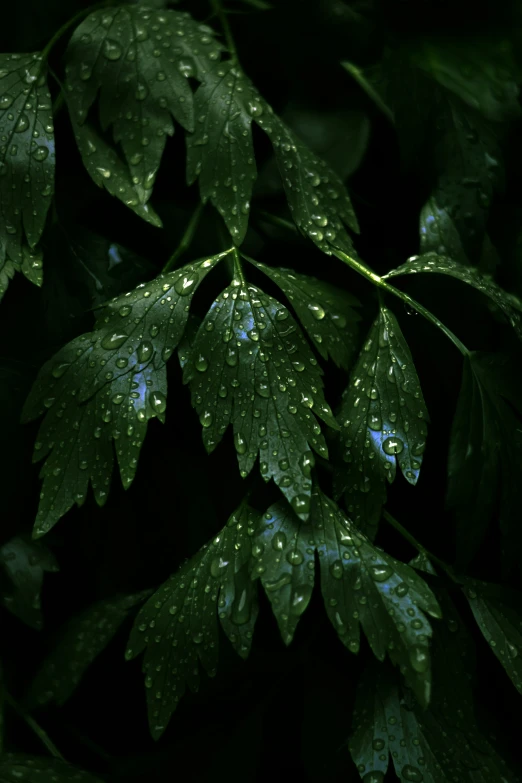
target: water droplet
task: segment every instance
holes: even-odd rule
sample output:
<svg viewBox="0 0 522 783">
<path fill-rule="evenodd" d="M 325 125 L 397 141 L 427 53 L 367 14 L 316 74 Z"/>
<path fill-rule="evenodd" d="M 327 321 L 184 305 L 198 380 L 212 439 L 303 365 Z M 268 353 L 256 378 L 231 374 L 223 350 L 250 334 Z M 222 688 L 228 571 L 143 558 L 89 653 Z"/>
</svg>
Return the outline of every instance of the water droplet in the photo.
<svg viewBox="0 0 522 783">
<path fill-rule="evenodd" d="M 398 454 L 402 452 L 404 448 L 404 444 L 402 440 L 398 438 L 394 437 L 389 437 L 383 441 L 382 447 L 384 452 L 389 455 L 393 455 Z"/>
<path fill-rule="evenodd" d="M 153 344 L 149 341 L 143 341 L 139 346 L 137 350 L 137 355 L 139 363 L 144 363 L 150 359 L 154 351 Z"/>
<path fill-rule="evenodd" d="M 208 360 L 204 357 L 201 355 L 199 355 L 195 362 L 195 367 L 197 371 L 201 372 L 205 372 L 208 368 Z"/>
<path fill-rule="evenodd" d="M 420 783 L 424 780 L 424 776 L 418 768 L 411 765 L 405 765 L 402 769 L 401 774 L 404 779 L 413 783 Z"/>
<path fill-rule="evenodd" d="M 199 278 L 196 273 L 192 272 L 193 273 L 182 275 L 174 284 L 174 289 L 178 295 L 183 296 L 190 295 L 188 294 L 192 293 L 198 282 Z"/>
<path fill-rule="evenodd" d="M 304 562 L 304 557 L 301 551 L 297 549 L 293 549 L 287 553 L 286 559 L 291 565 L 296 566 L 300 565 Z"/>
<path fill-rule="evenodd" d="M 0 96 L 0 110 L 4 110 L 9 108 L 12 104 L 14 100 L 13 96 L 12 96 L 8 94 L 3 94 L 5 95 Z"/>
<path fill-rule="evenodd" d="M 241 455 L 245 454 L 247 450 L 247 444 L 245 440 L 240 433 L 235 433 L 234 438 L 234 444 L 237 454 Z"/>
<path fill-rule="evenodd" d="M 382 772 L 377 770 L 378 771 L 371 771 L 366 773 L 362 779 L 363 783 L 384 783 L 384 775 Z"/>
<path fill-rule="evenodd" d="M 122 346 L 127 339 L 128 339 L 128 335 L 122 332 L 115 331 L 107 333 L 101 340 L 101 347 L 107 350 L 115 350 Z"/>
<path fill-rule="evenodd" d="M 430 662 L 428 649 L 415 644 L 410 651 L 410 662 L 413 669 L 420 674 L 425 673 L 429 668 Z"/>
<path fill-rule="evenodd" d="M 229 561 L 225 560 L 221 557 L 216 557 L 212 559 L 210 566 L 210 572 L 212 577 L 217 578 L 221 577 L 225 570 L 229 564 Z"/>
<path fill-rule="evenodd" d="M 341 560 L 337 559 L 330 566 L 330 572 L 335 579 L 341 579 L 343 575 L 343 569 Z"/>
<path fill-rule="evenodd" d="M 300 515 L 304 515 L 309 513 L 310 509 L 310 496 L 303 494 L 298 494 L 291 500 L 291 505 L 296 514 Z"/>
<path fill-rule="evenodd" d="M 32 153 L 32 157 L 36 160 L 40 162 L 44 161 L 49 155 L 49 149 L 45 146 L 38 146 Z"/>
<path fill-rule="evenodd" d="M 376 582 L 383 582 L 390 578 L 390 576 L 394 573 L 392 568 L 385 564 L 378 564 L 380 565 L 371 566 L 369 570 L 372 577 Z"/>
<path fill-rule="evenodd" d="M 372 747 L 376 752 L 381 751 L 385 747 L 385 743 L 383 739 L 379 738 L 375 738 L 372 743 Z"/>
<path fill-rule="evenodd" d="M 148 88 L 146 84 L 139 82 L 136 87 L 135 91 L 134 96 L 136 100 L 141 101 L 145 100 L 148 95 Z"/>
<path fill-rule="evenodd" d="M 150 404 L 153 410 L 159 414 L 165 413 L 166 407 L 166 396 L 160 391 L 152 391 L 149 397 Z"/>
<path fill-rule="evenodd" d="M 295 589 L 292 595 L 290 607 L 291 613 L 298 616 L 302 615 L 309 603 L 312 593 L 312 587 L 308 585 L 301 585 Z"/>
<path fill-rule="evenodd" d="M 286 536 L 283 532 L 278 531 L 272 538 L 272 548 L 276 551 L 280 551 L 284 549 L 286 545 L 287 541 Z"/>
<path fill-rule="evenodd" d="M 309 309 L 316 320 L 323 320 L 326 314 L 324 309 L 321 305 L 314 303 L 309 303 L 308 306 Z"/>
<path fill-rule="evenodd" d="M 71 363 L 63 362 L 54 366 L 52 370 L 52 376 L 57 379 L 61 378 L 67 370 Z"/>
<path fill-rule="evenodd" d="M 103 46 L 103 54 L 106 58 L 111 61 L 116 61 L 120 59 L 122 55 L 122 48 L 118 42 L 109 38 L 105 38 Z"/>
</svg>

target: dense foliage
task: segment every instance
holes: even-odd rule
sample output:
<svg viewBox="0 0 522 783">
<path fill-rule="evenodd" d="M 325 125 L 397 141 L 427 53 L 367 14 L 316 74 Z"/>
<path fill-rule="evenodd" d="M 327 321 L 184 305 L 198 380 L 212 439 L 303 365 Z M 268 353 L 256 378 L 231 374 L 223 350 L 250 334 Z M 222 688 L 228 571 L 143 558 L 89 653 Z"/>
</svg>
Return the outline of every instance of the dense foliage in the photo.
<svg viewBox="0 0 522 783">
<path fill-rule="evenodd" d="M 20 0 L 3 21 L 0 61 L 0 352 L 2 435 L 0 578 L 1 625 L 0 781 L 238 781 L 278 780 L 438 783 L 516 783 L 521 771 L 517 740 L 522 679 L 522 530 L 518 487 L 522 465 L 521 351 L 522 325 L 522 161 L 521 150 L 522 4 L 383 0 L 225 0 L 106 2 Z"/>
</svg>

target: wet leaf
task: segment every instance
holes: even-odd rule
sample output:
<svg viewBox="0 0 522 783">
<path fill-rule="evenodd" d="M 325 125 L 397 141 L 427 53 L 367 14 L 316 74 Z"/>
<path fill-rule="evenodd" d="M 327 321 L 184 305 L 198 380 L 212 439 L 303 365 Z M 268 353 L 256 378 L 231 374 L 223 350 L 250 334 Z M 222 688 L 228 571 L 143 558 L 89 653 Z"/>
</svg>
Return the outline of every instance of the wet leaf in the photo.
<svg viewBox="0 0 522 783">
<path fill-rule="evenodd" d="M 187 78 L 194 77 L 200 80 L 220 56 L 222 46 L 216 42 L 211 29 L 194 21 L 188 14 L 168 9 L 156 10 L 138 5 L 123 5 L 93 12 L 74 31 L 66 53 L 66 92 L 68 105 L 75 124 L 82 126 L 92 105 L 99 95 L 99 112 L 102 129 L 112 127 L 115 142 L 120 144 L 129 169 L 134 192 L 139 205 L 146 204 L 150 196 L 167 137 L 174 133 L 173 118 L 186 130 L 194 130 L 193 95 Z M 109 157 L 106 148 L 91 153 L 92 169 L 101 177 L 110 180 L 113 174 Z M 94 141 L 80 132 L 80 147 L 85 149 L 84 156 L 89 152 L 89 140 Z M 125 200 L 125 196 L 116 190 L 115 194 Z"/>
<path fill-rule="evenodd" d="M 40 706 L 52 701 L 61 706 L 66 702 L 78 687 L 87 669 L 104 650 L 113 638 L 120 627 L 129 616 L 132 610 L 150 596 L 152 591 L 148 590 L 132 595 L 125 595 L 99 601 L 73 617 L 61 631 L 49 655 L 43 662 L 30 687 L 27 699 L 30 708 Z"/>
<path fill-rule="evenodd" d="M 462 40 L 448 37 L 423 41 L 413 53 L 414 62 L 444 87 L 459 97 L 470 107 L 479 111 L 487 118 L 494 121 L 500 121 L 517 117 L 520 113 L 518 98 L 519 91 L 512 52 L 505 42 L 490 36 L 482 39 L 472 37 Z"/>
<path fill-rule="evenodd" d="M 337 366 L 347 370 L 350 366 L 357 336 L 357 323 L 360 318 L 354 308 L 361 306 L 359 301 L 345 290 L 319 280 L 314 277 L 303 275 L 289 269 L 269 267 L 265 265 L 251 260 L 257 268 L 263 272 L 279 286 L 289 300 L 320 355 L 326 360 L 330 356 Z"/>
<path fill-rule="evenodd" d="M 486 641 L 511 680 L 518 692 L 522 694 L 522 615 L 520 611 L 522 604 L 520 594 L 512 592 L 499 586 L 476 580 L 466 580 L 466 586 L 463 591 L 468 600 L 475 619 Z"/>
<path fill-rule="evenodd" d="M 350 739 L 350 752 L 364 783 L 384 783 L 390 756 L 397 776 L 401 783 L 452 783 L 456 780 L 463 783 L 504 783 L 517 780 L 479 730 L 471 713 L 458 702 L 451 691 L 445 690 L 439 694 L 439 701 L 423 712 L 415 703 L 408 689 L 401 686 L 396 675 L 384 666 L 374 664 L 367 668 L 358 687 L 353 723 L 353 733 Z M 466 721 L 459 717 L 459 710 L 468 717 Z"/>
<path fill-rule="evenodd" d="M 515 331 L 518 337 L 522 340 L 522 304 L 516 296 L 506 292 L 489 277 L 481 274 L 472 268 L 461 265 L 448 257 L 431 253 L 427 253 L 420 256 L 413 256 L 404 264 L 388 273 L 385 277 L 388 278 L 406 274 L 427 273 L 443 274 L 453 277 L 482 292 L 501 310 Z"/>
<path fill-rule="evenodd" d="M 250 473 L 259 453 L 261 474 L 266 481 L 273 479 L 296 511 L 305 520 L 310 511 L 311 472 L 314 461 L 311 447 L 323 457 L 329 455 L 316 416 L 337 429 L 335 420 L 323 394 L 322 372 L 295 320 L 285 307 L 253 285 L 235 279 L 231 285 L 216 299 L 198 331 L 184 373 L 184 382 L 191 384 L 192 402 L 200 418 L 206 448 L 209 453 L 217 446 L 229 425 L 233 425 L 235 447 L 241 474 L 244 478 Z"/>
<path fill-rule="evenodd" d="M 264 110 L 258 94 L 243 73 L 231 61 L 216 65 L 206 75 L 194 98 L 194 109 L 197 120 L 195 133 L 187 136 L 187 180 L 190 185 L 198 178 L 202 202 L 210 200 L 220 213 L 236 244 L 241 244 L 247 231 L 253 184 L 257 175 L 251 129 L 252 118 Z"/>
<path fill-rule="evenodd" d="M 39 474 L 44 480 L 34 534 L 41 537 L 75 504 L 83 505 L 90 481 L 97 504 L 102 506 L 107 500 L 113 465 L 113 439 L 123 485 L 127 489 L 133 481 L 149 418 L 165 419 L 167 386 L 165 365 L 183 335 L 193 294 L 201 281 L 224 255 L 220 254 L 185 266 L 177 271 L 157 278 L 111 301 L 100 313 L 93 332 L 79 336 L 64 347 L 42 368 L 25 405 L 23 415 L 26 422 L 46 414 L 35 443 L 34 461 L 46 460 Z"/>
<path fill-rule="evenodd" d="M 345 226 L 355 232 L 359 231 L 358 223 L 347 190 L 340 179 L 325 162 L 318 157 L 275 115 L 270 107 L 265 103 L 263 112 L 255 117 L 257 123 L 268 135 L 272 143 L 293 219 L 302 233 L 313 241 L 324 253 L 331 254 L 334 247 L 346 252 L 354 252 L 352 243 Z"/>
<path fill-rule="evenodd" d="M 2 138 L 0 149 L 0 205 L 2 213 L 2 221 L 0 227 L 0 299 L 15 271 L 22 271 L 29 280 L 37 285 L 41 285 L 41 257 L 33 252 L 43 232 L 54 189 L 55 149 L 51 100 L 46 77 L 46 67 L 38 53 L 28 54 L 0 54 L 0 134 Z"/>
<path fill-rule="evenodd" d="M 361 626 L 376 657 L 382 662 L 387 653 L 394 664 L 398 667 L 420 703 L 425 706 L 429 703 L 431 690 L 430 645 L 432 630 L 426 614 L 440 619 L 441 613 L 437 600 L 426 583 L 410 566 L 395 559 L 377 547 L 353 525 L 336 504 L 317 490 L 313 495 L 312 518 L 314 534 L 321 567 L 321 588 L 327 613 L 342 643 L 352 652 L 359 652 Z"/>
<path fill-rule="evenodd" d="M 126 657 L 130 660 L 145 651 L 143 666 L 147 696 L 150 729 L 153 737 L 159 739 L 187 686 L 194 692 L 199 688 L 199 662 L 210 677 L 215 675 L 218 661 L 219 643 L 218 618 L 225 633 L 239 655 L 244 658 L 248 657 L 257 613 L 256 591 L 247 570 L 251 554 L 251 537 L 254 531 L 255 513 L 244 503 L 229 519 L 226 525 L 215 538 L 190 559 L 152 596 L 139 613 L 130 636 Z"/>
<path fill-rule="evenodd" d="M 315 554 L 312 524 L 303 522 L 294 513 L 288 504 L 278 503 L 270 507 L 260 520 L 253 543 L 252 552 L 255 559 L 253 575 L 259 578 L 270 602 L 280 630 L 283 641 L 287 646 L 292 640 L 298 623 L 309 603 L 314 586 Z"/>
<path fill-rule="evenodd" d="M 36 629 L 40 629 L 43 625 L 43 617 L 41 609 L 41 591 L 45 572 L 57 572 L 59 567 L 51 551 L 39 542 L 28 540 L 21 536 L 16 536 L 2 546 L 0 550 L 0 564 L 9 579 L 10 587 L 2 594 L 2 604 L 26 624 Z"/>
<path fill-rule="evenodd" d="M 490 522 L 498 514 L 502 531 L 504 535 L 507 560 L 512 563 L 520 540 L 520 513 L 516 486 L 522 467 L 522 427 L 519 384 L 514 376 L 516 371 L 508 357 L 485 353 L 473 352 L 464 362 L 462 383 L 452 428 L 448 464 L 449 478 L 447 500 L 448 506 L 456 513 L 459 555 L 461 564 L 468 564 L 478 550 Z"/>
<path fill-rule="evenodd" d="M 28 783 L 102 783 L 101 779 L 59 760 L 19 754 L 5 753 L 0 757 L 0 783 L 17 783 L 21 781 Z"/>
<path fill-rule="evenodd" d="M 414 485 L 418 479 L 426 442 L 428 414 L 411 354 L 393 312 L 382 306 L 371 329 L 351 375 L 348 387 L 344 394 L 340 412 L 342 457 L 344 461 L 336 466 L 335 480 L 338 493 L 344 492 L 349 513 L 354 522 L 370 537 L 374 537 L 380 516 L 380 509 L 386 498 L 386 480 L 391 483 L 395 479 L 397 464 L 408 482 Z"/>
</svg>

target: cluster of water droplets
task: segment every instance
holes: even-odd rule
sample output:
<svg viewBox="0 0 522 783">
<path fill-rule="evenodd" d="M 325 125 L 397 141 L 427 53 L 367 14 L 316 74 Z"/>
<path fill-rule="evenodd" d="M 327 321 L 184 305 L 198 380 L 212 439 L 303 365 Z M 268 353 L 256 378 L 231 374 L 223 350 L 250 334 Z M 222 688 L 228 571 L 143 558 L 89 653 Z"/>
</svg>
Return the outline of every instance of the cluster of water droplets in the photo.
<svg viewBox="0 0 522 783">
<path fill-rule="evenodd" d="M 252 117 L 262 113 L 263 105 L 257 93 L 243 73 L 231 61 L 217 65 L 207 74 L 195 95 L 195 132 L 187 138 L 187 177 L 189 184 L 199 178 L 201 198 L 205 202 L 210 199 L 222 216 L 234 240 L 238 244 L 243 240 L 247 229 L 253 185 L 257 175 L 251 128 Z"/>
<path fill-rule="evenodd" d="M 331 254 L 334 247 L 350 252 L 352 246 L 351 241 L 345 229 L 344 224 L 358 233 L 358 223 L 347 191 L 343 183 L 324 161 L 319 158 L 289 130 L 290 129 L 271 111 L 255 118 L 257 123 L 268 135 L 273 145 L 288 201 L 294 221 L 301 231 L 316 243 L 323 252 Z"/>
<path fill-rule="evenodd" d="M 155 11 L 137 6 L 123 6 L 117 9 L 93 12 L 73 33 L 67 52 L 66 85 L 67 100 L 75 125 L 82 126 L 94 101 L 99 97 L 100 120 L 103 128 L 113 127 L 115 141 L 120 143 L 130 172 L 127 187 L 132 193 L 130 197 L 125 193 L 114 193 L 125 201 L 132 197 L 142 206 L 149 199 L 165 145 L 166 137 L 174 132 L 173 117 L 189 132 L 194 128 L 193 96 L 188 77 L 201 78 L 219 58 L 222 47 L 215 40 L 209 27 L 197 23 L 187 14 L 171 10 Z M 91 138 L 90 145 L 83 140 L 85 152 L 96 158 L 98 175 L 108 180 L 117 175 L 113 166 L 109 166 L 100 141 L 96 142 Z"/>
<path fill-rule="evenodd" d="M 29 246 L 34 247 L 40 238 L 54 189 L 54 168 L 55 160 L 54 133 L 51 100 L 47 84 L 45 65 L 38 54 L 9 54 L 0 56 L 0 200 L 3 215 L 2 238 L 0 245 L 0 268 L 7 255 L 16 269 L 21 269 L 24 261 L 23 243 L 26 236 Z M 30 280 L 32 267 L 27 267 L 24 272 Z"/>
<path fill-rule="evenodd" d="M 313 277 L 303 275 L 289 269 L 269 267 L 256 261 L 255 266 L 262 271 L 278 285 L 292 304 L 302 324 L 313 341 L 321 356 L 326 359 L 330 356 L 338 366 L 348 369 L 355 342 L 356 330 L 356 323 L 359 317 L 353 309 L 361 304 L 354 297 L 343 291 L 337 291 L 327 284 Z"/>
<path fill-rule="evenodd" d="M 160 736 L 184 692 L 187 683 L 193 691 L 199 686 L 199 661 L 209 676 L 215 676 L 218 659 L 218 618 L 229 639 L 239 654 L 246 658 L 250 648 L 256 614 L 253 603 L 252 583 L 246 569 L 251 553 L 251 543 L 255 530 L 255 515 L 247 508 L 243 507 L 232 515 L 225 527 L 154 594 L 140 612 L 135 622 L 126 654 L 128 660 L 145 650 L 144 669 L 151 727 L 154 736 Z"/>
<path fill-rule="evenodd" d="M 343 452 L 346 467 L 339 467 L 339 484 L 347 492 L 348 510 L 356 522 L 372 523 L 364 519 L 365 505 L 360 496 L 376 490 L 382 494 L 381 484 L 385 478 L 391 482 L 395 477 L 397 462 L 406 479 L 414 485 L 417 481 L 425 448 L 428 415 L 411 355 L 395 317 L 387 308 L 382 308 L 369 333 L 351 376 L 348 388 L 344 396 L 340 414 Z"/>
<path fill-rule="evenodd" d="M 219 260 L 219 256 L 189 264 L 178 271 L 159 278 L 111 301 L 100 316 L 92 333 L 80 336 L 63 348 L 41 371 L 24 409 L 26 420 L 45 414 L 35 446 L 35 459 L 47 458 L 41 473 L 45 478 L 37 520 L 37 530 L 43 534 L 75 503 L 83 504 L 90 480 L 97 503 L 101 505 L 106 501 L 112 473 L 114 441 L 122 482 L 128 488 L 134 477 L 149 418 L 156 417 L 164 421 L 167 394 L 165 365 L 182 337 L 188 317 L 191 298 L 199 282 Z"/>
<path fill-rule="evenodd" d="M 208 451 L 213 450 L 232 422 L 234 429 L 234 443 L 242 476 L 249 475 L 259 452 L 261 473 L 266 480 L 274 479 L 297 513 L 307 517 L 310 507 L 311 471 L 313 460 L 310 446 L 322 456 L 327 456 L 327 449 L 316 416 L 336 427 L 331 411 L 323 396 L 321 371 L 299 327 L 286 308 L 254 286 L 236 280 L 215 301 L 197 333 L 191 352 L 191 360 L 185 369 L 185 382 L 190 382 L 193 404 L 197 411 L 203 428 L 203 438 Z"/>
</svg>

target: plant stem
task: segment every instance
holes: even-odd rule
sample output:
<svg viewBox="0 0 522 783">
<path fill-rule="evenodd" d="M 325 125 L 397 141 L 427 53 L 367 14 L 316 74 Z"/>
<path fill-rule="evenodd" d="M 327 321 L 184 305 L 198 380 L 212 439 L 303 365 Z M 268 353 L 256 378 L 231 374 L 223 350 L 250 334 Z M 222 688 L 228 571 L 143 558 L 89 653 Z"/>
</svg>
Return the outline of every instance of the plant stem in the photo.
<svg viewBox="0 0 522 783">
<path fill-rule="evenodd" d="M 239 60 L 235 43 L 226 13 L 223 9 L 220 0 L 210 0 L 210 3 L 213 10 L 220 23 L 226 42 L 232 60 L 239 65 Z"/>
<path fill-rule="evenodd" d="M 428 550 L 397 520 L 385 508 L 383 511 L 383 516 L 386 521 L 402 535 L 417 551 L 425 556 L 447 574 L 452 580 L 459 584 L 460 584 L 451 567 L 442 560 Z"/>
<path fill-rule="evenodd" d="M 290 221 L 286 220 L 286 219 L 263 210 L 257 210 L 257 214 L 259 218 L 276 226 L 284 228 L 290 230 L 296 234 L 298 230 L 296 225 Z"/>
<path fill-rule="evenodd" d="M 45 731 L 13 698 L 7 691 L 4 691 L 4 697 L 5 701 L 27 724 L 34 732 L 45 746 L 51 755 L 55 758 L 65 761 L 63 756 Z"/>
<path fill-rule="evenodd" d="M 50 39 L 44 48 L 41 55 L 42 59 L 42 64 L 46 62 L 52 49 L 53 49 L 55 45 L 69 29 L 84 17 L 96 10 L 100 8 L 106 7 L 107 3 L 105 1 L 81 10 L 62 25 Z"/>
<path fill-rule="evenodd" d="M 172 254 L 162 269 L 162 273 L 168 272 L 176 262 L 190 246 L 203 211 L 204 207 L 204 203 L 200 202 L 199 203 L 191 217 L 184 233 L 176 249 Z"/>
<path fill-rule="evenodd" d="M 442 331 L 445 335 L 455 346 L 463 356 L 467 356 L 471 353 L 463 344 L 454 333 L 443 324 L 437 317 L 421 304 L 404 292 L 389 283 L 371 270 L 363 263 L 355 259 L 338 249 L 334 249 L 333 253 L 341 260 L 381 289 L 390 293 L 397 297 L 403 301 Z"/>
<path fill-rule="evenodd" d="M 234 261 L 234 275 L 240 282 L 242 287 L 246 287 L 247 283 L 245 278 L 241 260 L 239 252 L 234 245 L 231 250 Z"/>
<path fill-rule="evenodd" d="M 377 106 L 387 117 L 391 123 L 394 123 L 394 116 L 392 111 L 389 106 L 385 103 L 381 97 L 357 66 L 348 61 L 343 61 L 341 64 L 355 80 Z"/>
</svg>

